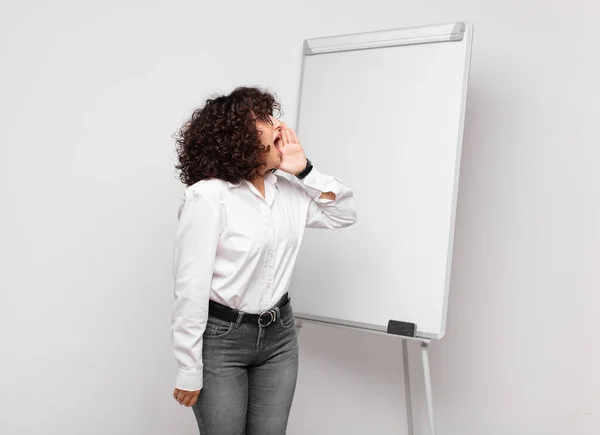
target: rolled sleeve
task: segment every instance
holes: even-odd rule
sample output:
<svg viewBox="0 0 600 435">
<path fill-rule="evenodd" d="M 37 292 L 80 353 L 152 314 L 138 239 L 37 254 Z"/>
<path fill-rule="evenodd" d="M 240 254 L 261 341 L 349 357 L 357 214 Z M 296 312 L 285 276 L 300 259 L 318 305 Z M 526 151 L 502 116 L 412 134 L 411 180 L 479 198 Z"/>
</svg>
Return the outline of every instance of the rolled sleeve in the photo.
<svg viewBox="0 0 600 435">
<path fill-rule="evenodd" d="M 333 176 L 322 173 L 314 166 L 310 173 L 302 180 L 296 179 L 295 182 L 305 193 L 311 200 L 308 207 L 306 222 L 306 226 L 312 228 L 319 228 L 330 229 L 347 227 L 354 224 L 357 220 L 355 206 L 354 195 L 354 191 L 341 180 Z M 333 192 L 337 198 L 333 200 L 319 197 L 325 192 Z"/>
</svg>

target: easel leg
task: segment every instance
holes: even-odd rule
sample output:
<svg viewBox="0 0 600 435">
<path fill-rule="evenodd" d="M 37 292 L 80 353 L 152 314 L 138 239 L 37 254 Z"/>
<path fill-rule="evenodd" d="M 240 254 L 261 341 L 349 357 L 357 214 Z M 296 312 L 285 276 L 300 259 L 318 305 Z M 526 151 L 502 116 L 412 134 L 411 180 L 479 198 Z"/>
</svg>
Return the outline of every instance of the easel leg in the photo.
<svg viewBox="0 0 600 435">
<path fill-rule="evenodd" d="M 433 402 L 432 386 L 429 361 L 428 348 L 429 343 L 422 342 L 421 346 L 425 383 L 426 395 L 428 410 L 429 421 L 430 429 L 430 435 L 436 435 L 436 431 L 434 415 Z"/>
<path fill-rule="evenodd" d="M 404 371 L 405 393 L 406 403 L 407 417 L 408 435 L 413 435 L 414 433 L 411 392 L 410 377 L 407 340 L 402 340 L 403 367 Z"/>
</svg>

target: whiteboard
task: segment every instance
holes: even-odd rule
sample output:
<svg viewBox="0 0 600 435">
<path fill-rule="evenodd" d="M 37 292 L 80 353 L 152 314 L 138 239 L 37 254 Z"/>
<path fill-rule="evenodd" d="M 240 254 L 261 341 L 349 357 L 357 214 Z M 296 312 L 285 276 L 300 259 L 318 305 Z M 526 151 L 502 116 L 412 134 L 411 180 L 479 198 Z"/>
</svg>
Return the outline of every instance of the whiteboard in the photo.
<svg viewBox="0 0 600 435">
<path fill-rule="evenodd" d="M 306 229 L 290 288 L 295 315 L 299 319 L 386 332 L 389 320 L 415 323 L 417 337 L 442 338 L 445 332 L 462 138 L 473 27 L 468 23 L 449 23 L 437 25 L 305 40 L 299 103 L 297 129 L 306 154 L 320 171 L 337 177 L 354 190 L 357 221 L 352 227 L 334 230 Z"/>
</svg>

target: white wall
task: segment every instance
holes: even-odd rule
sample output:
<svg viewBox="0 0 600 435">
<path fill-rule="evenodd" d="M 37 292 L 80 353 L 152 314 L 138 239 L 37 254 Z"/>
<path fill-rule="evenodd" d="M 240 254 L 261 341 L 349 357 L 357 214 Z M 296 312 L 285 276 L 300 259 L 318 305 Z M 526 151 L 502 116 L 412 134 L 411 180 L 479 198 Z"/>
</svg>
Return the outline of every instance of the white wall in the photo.
<svg viewBox="0 0 600 435">
<path fill-rule="evenodd" d="M 456 239 L 455 262 L 447 337 L 432 348 L 432 366 L 439 435 L 597 435 L 600 431 L 600 353 L 597 336 L 600 325 L 600 144 L 598 130 L 600 80 L 597 20 L 600 10 L 597 2 L 551 0 L 487 2 L 468 0 L 419 2 L 374 0 L 350 6 L 348 1 L 256 2 L 125 1 L 83 2 L 61 0 L 53 2 L 12 2 L 4 5 L 0 29 L 1 213 L 0 332 L 0 434 L 196 434 L 193 412 L 172 400 L 175 365 L 171 355 L 169 326 L 172 297 L 171 252 L 181 187 L 175 178 L 172 134 L 204 96 L 242 84 L 267 85 L 284 101 L 288 123 L 295 120 L 302 40 L 311 37 L 467 19 L 476 25 Z M 387 434 L 406 433 L 399 343 L 380 336 L 306 326 L 301 333 L 301 372 L 289 434 Z M 410 347 L 415 391 L 422 387 L 417 347 Z M 422 396 L 416 391 L 418 434 L 426 434 Z"/>
</svg>

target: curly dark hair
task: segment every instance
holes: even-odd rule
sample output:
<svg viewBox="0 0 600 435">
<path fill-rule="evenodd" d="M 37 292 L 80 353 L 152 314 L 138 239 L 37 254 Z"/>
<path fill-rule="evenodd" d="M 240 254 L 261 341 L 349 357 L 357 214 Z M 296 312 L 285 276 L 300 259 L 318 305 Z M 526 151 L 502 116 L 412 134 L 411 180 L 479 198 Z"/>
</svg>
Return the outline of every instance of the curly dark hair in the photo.
<svg viewBox="0 0 600 435">
<path fill-rule="evenodd" d="M 178 161 L 175 168 L 180 171 L 179 178 L 185 184 L 189 186 L 203 179 L 216 178 L 235 183 L 244 179 L 251 180 L 257 173 L 259 167 L 263 164 L 265 155 L 269 153 L 270 146 L 261 145 L 260 134 L 254 122 L 258 119 L 271 123 L 270 116 L 280 116 L 281 107 L 274 94 L 257 87 L 238 87 L 228 95 L 215 95 L 206 100 L 204 106 L 194 110 L 190 118 L 179 130 L 175 136 Z"/>
</svg>

